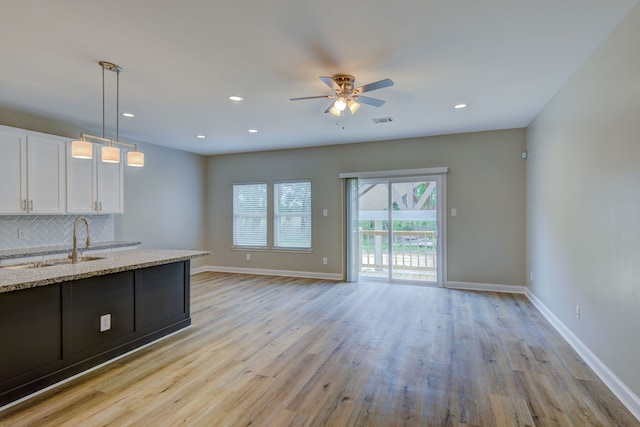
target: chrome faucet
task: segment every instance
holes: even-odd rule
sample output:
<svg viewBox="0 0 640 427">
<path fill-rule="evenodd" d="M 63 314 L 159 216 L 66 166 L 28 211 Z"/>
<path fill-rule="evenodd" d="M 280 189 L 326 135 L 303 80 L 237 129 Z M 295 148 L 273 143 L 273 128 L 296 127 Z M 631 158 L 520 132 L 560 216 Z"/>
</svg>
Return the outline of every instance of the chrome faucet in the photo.
<svg viewBox="0 0 640 427">
<path fill-rule="evenodd" d="M 76 264 L 78 261 L 77 238 L 77 226 L 80 221 L 85 222 L 87 234 L 86 239 L 86 248 L 90 248 L 90 240 L 89 225 L 87 219 L 81 216 L 75 220 L 73 228 L 73 250 L 71 256 L 70 256 L 72 264 Z"/>
</svg>

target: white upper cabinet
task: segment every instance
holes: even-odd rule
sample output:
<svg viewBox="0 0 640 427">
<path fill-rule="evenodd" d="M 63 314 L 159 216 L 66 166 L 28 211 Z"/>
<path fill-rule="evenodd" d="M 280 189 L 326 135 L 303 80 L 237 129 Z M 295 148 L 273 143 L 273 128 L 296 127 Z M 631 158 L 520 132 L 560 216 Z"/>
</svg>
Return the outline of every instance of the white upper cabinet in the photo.
<svg viewBox="0 0 640 427">
<path fill-rule="evenodd" d="M 2 184 L 0 188 L 0 214 L 64 214 L 66 210 L 66 143 L 64 138 L 0 126 L 0 177 Z"/>
<path fill-rule="evenodd" d="M 123 213 L 124 209 L 124 174 L 123 159 L 127 157 L 124 151 L 121 154 L 121 159 L 119 163 L 106 163 L 96 160 L 97 164 L 97 188 L 99 213 Z"/>
<path fill-rule="evenodd" d="M 67 153 L 67 212 L 71 214 L 106 214 L 123 212 L 123 169 L 122 154 L 120 163 L 105 163 L 100 160 L 102 145 L 94 144 L 93 159 L 78 159 L 71 157 L 71 142 L 68 142 Z"/>
<path fill-rule="evenodd" d="M 0 127 L 0 213 L 5 214 L 19 214 L 26 213 L 27 188 L 26 187 L 27 180 L 26 167 L 26 134 L 15 134 Z"/>
<path fill-rule="evenodd" d="M 27 176 L 28 212 L 34 214 L 66 214 L 66 140 L 62 138 L 53 136 L 27 135 Z"/>
</svg>

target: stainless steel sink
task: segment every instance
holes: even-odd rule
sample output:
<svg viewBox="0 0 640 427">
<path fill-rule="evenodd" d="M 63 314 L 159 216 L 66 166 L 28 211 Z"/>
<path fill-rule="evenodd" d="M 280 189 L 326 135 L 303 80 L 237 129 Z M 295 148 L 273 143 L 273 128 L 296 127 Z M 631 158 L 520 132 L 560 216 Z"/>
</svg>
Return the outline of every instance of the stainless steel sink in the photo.
<svg viewBox="0 0 640 427">
<path fill-rule="evenodd" d="M 72 264 L 72 260 L 69 258 L 61 258 L 57 259 L 53 259 L 19 264 L 1 266 L 0 268 L 4 269 L 13 270 L 22 270 L 27 269 L 47 267 L 61 265 L 65 265 Z M 102 257 L 82 256 L 84 257 L 78 257 L 78 263 L 82 263 L 90 261 L 105 259 Z"/>
</svg>

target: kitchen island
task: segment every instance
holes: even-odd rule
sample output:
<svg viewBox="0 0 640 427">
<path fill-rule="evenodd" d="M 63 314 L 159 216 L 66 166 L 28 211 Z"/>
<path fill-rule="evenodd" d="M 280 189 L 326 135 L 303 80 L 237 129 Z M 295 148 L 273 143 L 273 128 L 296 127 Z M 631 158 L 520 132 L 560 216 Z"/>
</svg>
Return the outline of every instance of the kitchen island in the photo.
<svg viewBox="0 0 640 427">
<path fill-rule="evenodd" d="M 0 407 L 191 325 L 189 296 L 190 278 L 190 259 L 209 254 L 202 251 L 135 249 L 120 252 L 100 253 L 76 264 L 67 263 L 64 257 L 48 261 L 44 264 L 30 263 L 0 267 Z"/>
</svg>

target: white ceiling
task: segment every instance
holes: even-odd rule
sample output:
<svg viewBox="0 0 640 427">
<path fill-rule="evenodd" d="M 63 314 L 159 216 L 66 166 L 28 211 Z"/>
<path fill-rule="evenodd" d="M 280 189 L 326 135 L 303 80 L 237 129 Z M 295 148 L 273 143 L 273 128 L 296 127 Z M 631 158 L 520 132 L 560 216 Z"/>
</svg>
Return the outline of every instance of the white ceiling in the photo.
<svg viewBox="0 0 640 427">
<path fill-rule="evenodd" d="M 102 135 L 101 68 L 96 62 L 103 59 L 120 65 L 120 110 L 136 113 L 133 119 L 120 118 L 120 141 L 147 142 L 202 154 L 228 153 L 412 137 L 526 126 L 623 18 L 638 0 L 249 0 L 222 1 L 202 0 L 4 0 L 0 11 L 0 107 L 74 125 L 91 134 Z M 321 99 L 292 102 L 288 98 L 332 93 L 317 77 L 343 73 L 355 74 L 357 86 L 390 77 L 396 85 L 367 94 L 387 101 L 381 108 L 363 105 L 355 115 L 338 119 L 324 112 L 330 101 Z M 115 73 L 106 72 L 107 137 L 115 137 Z M 371 119 L 391 116 L 393 123 L 375 124 Z M 226 98 L 237 93 L 246 100 L 235 104 Z M 470 107 L 454 111 L 453 105 L 464 101 Z M 194 137 L 199 133 L 208 135 L 203 141 Z M 258 129 L 258 134 L 248 134 L 250 128 Z"/>
</svg>

